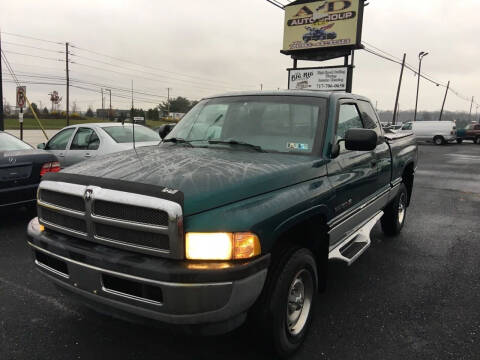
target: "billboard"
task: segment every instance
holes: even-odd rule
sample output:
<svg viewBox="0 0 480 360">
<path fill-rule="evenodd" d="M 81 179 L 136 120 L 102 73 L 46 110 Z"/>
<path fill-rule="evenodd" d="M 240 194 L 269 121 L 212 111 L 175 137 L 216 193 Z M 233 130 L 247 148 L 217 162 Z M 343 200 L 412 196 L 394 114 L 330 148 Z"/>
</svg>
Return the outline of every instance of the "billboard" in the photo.
<svg viewBox="0 0 480 360">
<path fill-rule="evenodd" d="M 361 45 L 361 34 L 364 4 L 363 0 L 325 0 L 321 1 L 303 2 L 297 1 L 285 7 L 284 40 L 282 53 L 291 54 L 301 50 L 322 49 L 340 47 L 347 47 L 356 48 Z"/>
<path fill-rule="evenodd" d="M 337 67 L 327 67 L 305 68 L 289 69 L 289 80 L 288 85 L 290 90 L 306 90 L 329 91 L 347 91 L 348 75 L 349 75 L 350 67 L 346 66 L 341 66 Z"/>
</svg>

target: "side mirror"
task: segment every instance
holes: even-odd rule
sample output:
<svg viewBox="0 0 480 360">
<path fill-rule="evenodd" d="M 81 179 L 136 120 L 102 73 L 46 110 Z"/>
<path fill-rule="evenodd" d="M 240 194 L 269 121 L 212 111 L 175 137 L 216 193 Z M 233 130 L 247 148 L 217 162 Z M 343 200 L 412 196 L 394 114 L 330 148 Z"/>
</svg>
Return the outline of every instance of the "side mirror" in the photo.
<svg viewBox="0 0 480 360">
<path fill-rule="evenodd" d="M 159 127 L 158 132 L 162 140 L 171 132 L 175 125 L 173 124 L 164 124 Z"/>
<path fill-rule="evenodd" d="M 45 150 L 44 149 L 46 148 L 46 144 L 44 143 L 39 144 L 37 145 L 37 149 Z"/>
<path fill-rule="evenodd" d="M 369 129 L 350 129 L 346 131 L 345 138 L 345 146 L 347 150 L 360 151 L 372 151 L 377 147 L 378 137 L 377 133 L 373 130 Z"/>
</svg>

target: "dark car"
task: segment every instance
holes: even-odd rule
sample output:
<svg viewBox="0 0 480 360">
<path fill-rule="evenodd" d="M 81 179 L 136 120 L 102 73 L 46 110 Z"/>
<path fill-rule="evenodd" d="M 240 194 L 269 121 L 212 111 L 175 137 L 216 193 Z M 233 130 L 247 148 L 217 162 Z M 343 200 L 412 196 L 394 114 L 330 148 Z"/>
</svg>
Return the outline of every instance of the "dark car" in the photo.
<svg viewBox="0 0 480 360">
<path fill-rule="evenodd" d="M 49 172 L 59 172 L 60 166 L 55 156 L 44 151 L 34 149 L 33 147 L 17 138 L 5 132 L 0 131 L 0 209 L 9 206 L 35 205 L 36 201 L 36 192 L 42 176 Z"/>
<path fill-rule="evenodd" d="M 309 41 L 328 40 L 332 40 L 336 38 L 337 34 L 334 32 L 327 32 L 325 28 L 320 28 L 318 29 L 310 27 L 307 27 L 308 32 L 307 33 L 303 35 L 303 38 L 304 42 L 308 43 Z"/>
</svg>

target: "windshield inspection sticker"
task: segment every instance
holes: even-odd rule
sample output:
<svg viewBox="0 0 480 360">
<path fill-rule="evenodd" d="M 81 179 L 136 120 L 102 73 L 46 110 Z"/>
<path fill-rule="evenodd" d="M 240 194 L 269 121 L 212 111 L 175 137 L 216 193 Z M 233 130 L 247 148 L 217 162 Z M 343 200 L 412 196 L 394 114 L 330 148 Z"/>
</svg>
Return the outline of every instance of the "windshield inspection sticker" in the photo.
<svg viewBox="0 0 480 360">
<path fill-rule="evenodd" d="M 287 148 L 293 150 L 301 150 L 306 151 L 304 150 L 309 150 L 309 146 L 308 144 L 298 143 L 290 142 L 288 143 L 287 144 Z"/>
</svg>

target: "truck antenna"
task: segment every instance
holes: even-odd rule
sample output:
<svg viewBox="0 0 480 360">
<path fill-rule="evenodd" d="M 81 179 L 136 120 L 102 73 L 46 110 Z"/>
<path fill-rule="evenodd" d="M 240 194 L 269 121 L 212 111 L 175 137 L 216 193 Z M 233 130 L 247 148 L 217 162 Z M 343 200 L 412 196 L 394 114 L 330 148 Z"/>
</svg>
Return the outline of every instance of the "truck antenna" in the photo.
<svg viewBox="0 0 480 360">
<path fill-rule="evenodd" d="M 134 108 L 133 89 L 133 80 L 131 80 L 131 99 L 132 103 L 131 108 L 132 129 L 133 144 L 133 148 L 136 152 L 135 139 L 135 125 L 134 112 Z"/>
</svg>

